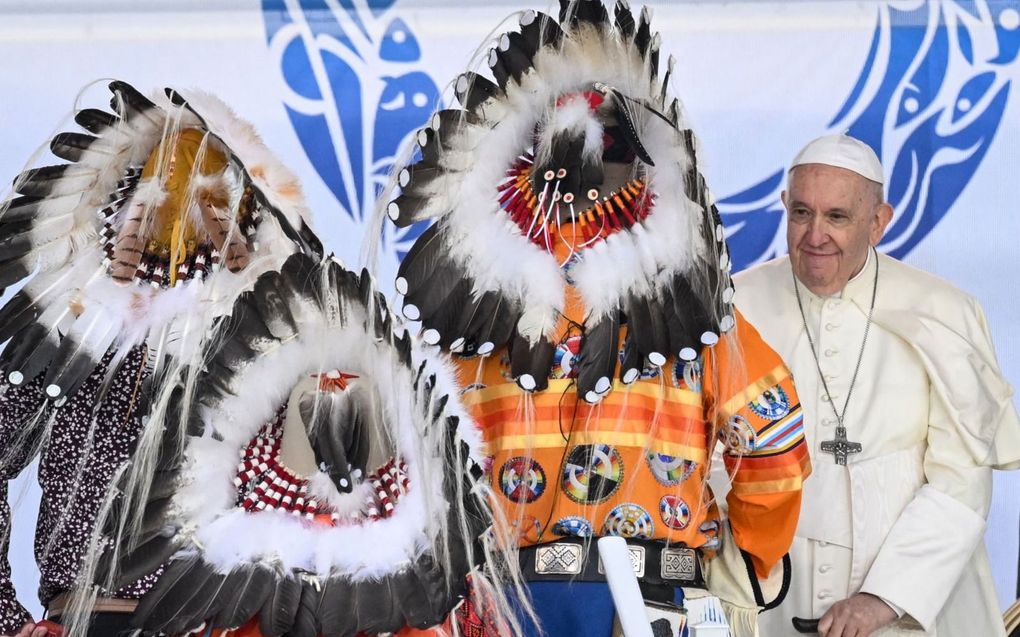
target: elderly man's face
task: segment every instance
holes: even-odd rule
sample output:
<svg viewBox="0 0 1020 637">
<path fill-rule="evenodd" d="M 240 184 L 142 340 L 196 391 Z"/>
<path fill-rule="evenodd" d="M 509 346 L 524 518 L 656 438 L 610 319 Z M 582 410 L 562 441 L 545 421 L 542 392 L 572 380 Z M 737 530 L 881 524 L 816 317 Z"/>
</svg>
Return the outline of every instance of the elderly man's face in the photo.
<svg viewBox="0 0 1020 637">
<path fill-rule="evenodd" d="M 788 189 L 782 197 L 788 213 L 787 238 L 791 261 L 797 278 L 815 294 L 826 296 L 837 293 L 865 264 L 869 247 L 877 244 L 892 216 L 892 208 L 882 200 L 881 188 L 853 171 L 821 164 L 806 164 L 794 168 L 790 173 Z"/>
</svg>

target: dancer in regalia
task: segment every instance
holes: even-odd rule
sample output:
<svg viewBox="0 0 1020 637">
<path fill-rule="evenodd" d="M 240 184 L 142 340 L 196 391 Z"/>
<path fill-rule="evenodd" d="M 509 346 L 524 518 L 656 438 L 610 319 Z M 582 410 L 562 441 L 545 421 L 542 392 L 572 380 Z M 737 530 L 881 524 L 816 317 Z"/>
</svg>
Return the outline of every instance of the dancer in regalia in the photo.
<svg viewBox="0 0 1020 637">
<path fill-rule="evenodd" d="M 11 513 L 7 505 L 7 482 L 38 456 L 42 496 L 34 550 L 41 574 L 39 597 L 51 620 L 64 621 L 83 566 L 92 559 L 89 542 L 109 483 L 140 440 L 152 442 L 162 439 L 168 382 L 184 369 L 199 370 L 215 318 L 229 311 L 236 297 L 264 272 L 277 268 L 294 250 L 315 250 L 317 241 L 306 226 L 307 214 L 297 180 L 271 154 L 251 127 L 214 96 L 169 90 L 147 98 L 125 82 L 113 81 L 111 111 L 85 107 L 73 117 L 82 130 L 57 134 L 49 144 L 51 152 L 66 163 L 27 170 L 14 181 L 13 194 L 0 205 L 0 287 L 25 283 L 0 309 L 0 342 L 7 341 L 0 358 L 0 524 L 4 539 L 0 571 L 0 635 L 34 631 L 35 622 L 15 596 L 6 552 Z M 96 635 L 123 629 L 139 597 L 152 587 L 161 563 L 133 571 L 137 576 L 91 600 L 78 614 L 89 615 Z M 131 470 L 128 480 L 134 493 L 144 494 L 150 486 L 145 471 Z M 136 466 L 144 469 L 151 459 L 143 459 Z"/>
<path fill-rule="evenodd" d="M 757 613 L 782 598 L 783 562 L 797 525 L 802 482 L 810 471 L 798 399 L 789 370 L 734 308 L 725 233 L 702 175 L 695 138 L 668 86 L 675 62 L 670 58 L 660 79 L 660 38 L 651 28 L 647 10 L 636 17 L 624 1 L 610 11 L 598 0 L 562 1 L 558 19 L 529 10 L 520 16 L 519 29 L 499 36 L 485 59 L 493 80 L 469 71 L 455 81 L 460 108 L 441 109 L 417 135 L 412 161 L 396 174 L 387 213 L 398 226 L 433 220 L 403 260 L 396 283 L 406 318 L 422 322 L 423 338 L 457 357 L 466 406 L 479 421 L 492 462 L 489 480 L 520 547 L 519 557 L 542 628 L 552 635 L 611 635 L 614 612 L 592 539 L 610 534 L 626 537 L 645 600 L 667 603 L 666 621 L 676 630 L 684 622 L 681 611 L 667 607 L 686 596 L 689 610 L 716 603 L 691 600 L 713 594 L 722 600 L 734 635 L 754 634 Z M 708 484 L 714 448 L 721 441 L 725 449 L 719 462 L 733 481 L 726 503 L 716 501 Z M 494 634 L 484 623 L 484 609 L 463 610 L 473 634 Z"/>
</svg>

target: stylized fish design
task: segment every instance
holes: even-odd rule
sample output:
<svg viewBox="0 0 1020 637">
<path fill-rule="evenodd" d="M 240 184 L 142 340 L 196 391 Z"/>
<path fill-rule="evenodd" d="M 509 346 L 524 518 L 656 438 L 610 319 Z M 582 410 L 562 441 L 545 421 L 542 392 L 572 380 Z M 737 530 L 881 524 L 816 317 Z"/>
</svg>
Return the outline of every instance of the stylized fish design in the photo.
<svg viewBox="0 0 1020 637">
<path fill-rule="evenodd" d="M 402 19 L 391 14 L 395 0 L 343 0 L 334 4 L 325 0 L 262 0 L 268 44 L 274 59 L 278 59 L 286 90 L 284 101 L 291 123 L 310 162 L 339 203 L 344 212 L 359 224 L 369 219 L 378 194 L 406 137 L 416 131 L 439 103 L 439 90 L 432 78 L 420 69 L 421 50 L 417 39 Z M 388 249 L 404 253 L 423 228 L 415 225 L 387 237 Z"/>
<path fill-rule="evenodd" d="M 926 0 L 920 3 L 893 3 L 879 7 L 871 44 L 862 72 L 838 113 L 829 124 L 830 132 L 847 132 L 874 147 L 887 170 L 887 196 L 896 213 L 879 249 L 899 258 L 910 252 L 948 212 L 982 161 L 1001 123 L 1012 84 L 1004 67 L 1015 62 L 1020 51 L 1020 2 L 987 2 L 979 0 Z M 783 208 L 779 197 L 784 181 L 785 167 L 745 189 L 721 200 L 718 205 L 728 232 L 735 271 L 786 252 L 782 230 Z"/>
</svg>

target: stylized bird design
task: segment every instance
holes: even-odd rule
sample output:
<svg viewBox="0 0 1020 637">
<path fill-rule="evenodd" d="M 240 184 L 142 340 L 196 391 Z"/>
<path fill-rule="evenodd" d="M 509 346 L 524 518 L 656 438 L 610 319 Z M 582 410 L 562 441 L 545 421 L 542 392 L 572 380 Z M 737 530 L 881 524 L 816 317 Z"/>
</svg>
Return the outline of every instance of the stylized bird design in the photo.
<svg viewBox="0 0 1020 637">
<path fill-rule="evenodd" d="M 302 2 L 298 8 L 291 9 L 283 0 L 262 0 L 269 45 L 279 63 L 285 89 L 284 102 L 293 128 L 318 175 L 336 198 L 344 213 L 360 224 L 369 220 L 377 197 L 405 140 L 420 127 L 439 103 L 439 91 L 433 79 L 423 69 L 419 42 L 403 20 L 392 15 L 391 2 L 367 3 L 367 8 L 348 4 L 335 10 L 325 1 Z M 405 229 L 392 229 L 386 234 L 387 248 L 403 254 L 423 229 L 421 224 Z"/>
<path fill-rule="evenodd" d="M 893 3 L 879 5 L 868 55 L 859 78 L 828 128 L 833 132 L 847 132 L 874 147 L 887 171 L 887 197 L 897 213 L 879 248 L 897 258 L 908 254 L 947 214 L 979 166 L 1001 123 L 1012 84 L 1006 71 L 1020 53 L 1020 2 L 927 0 L 904 9 Z M 734 255 L 734 272 L 786 252 L 782 232 L 783 207 L 778 197 L 785 181 L 785 167 L 739 192 L 721 199 L 718 204 Z"/>
</svg>

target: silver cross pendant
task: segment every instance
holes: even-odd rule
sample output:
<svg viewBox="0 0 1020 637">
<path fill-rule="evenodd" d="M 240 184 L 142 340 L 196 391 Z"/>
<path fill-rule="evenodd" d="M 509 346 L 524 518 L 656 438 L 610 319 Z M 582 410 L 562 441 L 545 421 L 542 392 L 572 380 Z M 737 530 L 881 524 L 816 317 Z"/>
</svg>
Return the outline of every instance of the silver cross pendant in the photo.
<svg viewBox="0 0 1020 637">
<path fill-rule="evenodd" d="M 846 434 L 846 428 L 842 426 L 836 426 L 835 440 L 829 440 L 821 442 L 821 452 L 832 454 L 837 465 L 846 465 L 848 455 L 862 452 L 863 447 L 860 443 L 849 441 Z"/>
</svg>

